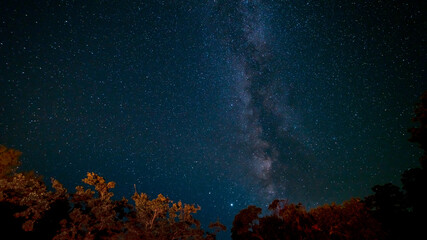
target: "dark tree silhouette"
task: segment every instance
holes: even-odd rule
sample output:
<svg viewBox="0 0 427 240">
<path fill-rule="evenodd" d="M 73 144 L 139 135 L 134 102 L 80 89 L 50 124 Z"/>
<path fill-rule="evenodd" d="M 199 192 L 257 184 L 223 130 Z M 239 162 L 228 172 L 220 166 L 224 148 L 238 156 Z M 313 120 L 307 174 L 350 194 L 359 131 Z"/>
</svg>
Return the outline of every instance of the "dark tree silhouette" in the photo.
<svg viewBox="0 0 427 240">
<path fill-rule="evenodd" d="M 387 239 L 426 239 L 427 235 L 423 228 L 426 221 L 424 220 L 427 215 L 427 173 L 426 175 L 427 153 L 427 90 L 421 97 L 421 101 L 416 105 L 415 112 L 415 116 L 412 120 L 420 125 L 407 130 L 412 134 L 409 141 L 418 143 L 423 152 L 420 161 L 421 168 L 415 168 L 405 171 L 402 175 L 402 191 L 398 187 L 390 183 L 382 186 L 377 185 L 372 188 L 374 194 L 365 198 L 365 202 L 373 214 L 382 224 L 387 234 Z"/>
<path fill-rule="evenodd" d="M 414 122 L 420 124 L 418 125 L 420 126 L 411 128 L 408 130 L 411 134 L 411 138 L 408 140 L 412 142 L 418 143 L 420 148 L 423 150 L 423 154 L 420 158 L 420 163 L 422 168 L 425 169 L 427 168 L 427 91 L 425 91 L 421 97 L 420 100 L 415 109 L 415 117 L 411 120 Z"/>
<path fill-rule="evenodd" d="M 410 141 L 418 143 L 420 148 L 423 150 L 423 154 L 420 158 L 421 169 L 419 168 L 411 169 L 405 172 L 402 176 L 403 189 L 406 193 L 408 203 L 412 210 L 413 214 L 416 219 L 420 219 L 427 216 L 427 91 L 425 91 L 415 109 L 415 116 L 412 120 L 420 126 L 409 129 L 411 136 Z"/>
</svg>

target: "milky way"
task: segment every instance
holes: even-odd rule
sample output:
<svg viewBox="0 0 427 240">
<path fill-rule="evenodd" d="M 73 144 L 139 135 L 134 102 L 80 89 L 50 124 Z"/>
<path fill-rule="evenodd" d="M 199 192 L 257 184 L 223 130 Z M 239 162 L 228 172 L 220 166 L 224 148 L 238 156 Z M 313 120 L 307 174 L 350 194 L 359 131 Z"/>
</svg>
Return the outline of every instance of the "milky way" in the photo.
<svg viewBox="0 0 427 240">
<path fill-rule="evenodd" d="M 287 197 L 288 178 L 292 175 L 288 173 L 289 165 L 295 160 L 303 162 L 300 158 L 307 158 L 302 154 L 301 150 L 307 151 L 303 144 L 304 139 L 301 128 L 297 111 L 290 103 L 288 97 L 291 90 L 288 83 L 280 73 L 281 68 L 269 41 L 272 35 L 269 31 L 269 23 L 271 16 L 271 9 L 260 1 L 242 1 L 235 4 L 218 3 L 217 10 L 221 12 L 221 24 L 219 32 L 224 43 L 230 50 L 228 57 L 234 73 L 231 77 L 232 86 L 236 97 L 230 102 L 234 107 L 235 116 L 239 124 L 240 146 L 244 151 L 240 150 L 238 158 L 241 169 L 246 172 L 244 179 L 249 188 L 253 189 L 264 201 L 277 197 Z"/>
<path fill-rule="evenodd" d="M 418 164 L 418 150 L 407 141 L 414 104 L 426 86 L 425 68 L 426 44 L 424 4 L 418 1 L 345 1 L 278 0 L 140 1 L 88 1 L 84 0 L 42 1 L 6 1 L 0 2 L 0 144 L 23 151 L 22 169 L 33 169 L 45 176 L 56 178 L 72 191 L 88 171 L 98 173 L 110 181 L 116 181 L 115 196 L 132 196 L 135 183 L 140 190 L 155 198 L 159 192 L 172 199 L 202 205 L 202 212 L 196 216 L 204 225 L 218 218 L 230 228 L 235 215 L 250 204 L 265 206 L 274 198 L 286 198 L 293 202 L 301 202 L 307 207 L 369 195 L 374 184 L 399 183 L 402 171 Z"/>
</svg>

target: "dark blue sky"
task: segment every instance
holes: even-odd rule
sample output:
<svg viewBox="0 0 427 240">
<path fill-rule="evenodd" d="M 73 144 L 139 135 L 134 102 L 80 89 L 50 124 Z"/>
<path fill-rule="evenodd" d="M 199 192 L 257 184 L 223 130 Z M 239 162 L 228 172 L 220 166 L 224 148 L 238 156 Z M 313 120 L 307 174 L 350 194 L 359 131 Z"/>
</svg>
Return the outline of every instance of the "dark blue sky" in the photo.
<svg viewBox="0 0 427 240">
<path fill-rule="evenodd" d="M 348 199 L 352 196 L 366 197 L 373 185 L 389 182 L 398 183 L 403 170 L 417 165 L 418 150 L 407 141 L 414 103 L 426 88 L 425 4 L 421 1 L 330 1 L 326 4 L 315 1 L 213 1 L 0 1 L 0 143 L 23 151 L 23 169 L 36 169 L 40 174 L 57 179 L 71 189 L 78 184 L 88 171 L 94 171 L 117 184 L 115 196 L 132 196 L 134 183 L 139 190 L 154 197 L 161 193 L 173 199 L 201 205 L 202 210 L 196 217 L 206 223 L 219 219 L 230 227 L 234 215 L 249 204 L 264 206 L 276 198 L 285 198 L 310 206 Z"/>
</svg>

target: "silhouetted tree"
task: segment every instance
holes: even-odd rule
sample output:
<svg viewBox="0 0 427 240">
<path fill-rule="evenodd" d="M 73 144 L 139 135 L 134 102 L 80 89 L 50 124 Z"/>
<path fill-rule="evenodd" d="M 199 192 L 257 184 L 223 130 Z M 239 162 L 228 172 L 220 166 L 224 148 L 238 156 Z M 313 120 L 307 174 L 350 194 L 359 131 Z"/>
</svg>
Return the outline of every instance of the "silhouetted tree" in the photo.
<svg viewBox="0 0 427 240">
<path fill-rule="evenodd" d="M 427 216 L 427 196 L 426 198 L 427 192 L 427 178 L 426 169 L 415 168 L 405 171 L 402 175 L 403 190 L 405 191 L 407 204 L 411 213 L 414 214 L 414 217 L 419 219 L 423 216 Z"/>
<path fill-rule="evenodd" d="M 408 203 L 416 219 L 427 216 L 427 193 L 426 195 L 427 187 L 427 91 L 425 91 L 421 97 L 419 102 L 415 110 L 415 116 L 412 120 L 420 126 L 409 129 L 411 136 L 410 141 L 418 143 L 420 148 L 423 150 L 423 154 L 420 158 L 421 169 L 419 168 L 411 169 L 405 172 L 402 176 L 403 189 L 406 193 Z"/>
<path fill-rule="evenodd" d="M 420 148 L 424 151 L 419 160 L 420 162 L 421 168 L 416 168 L 405 171 L 402 176 L 403 189 L 405 192 L 410 214 L 410 220 L 407 222 L 412 225 L 407 229 L 412 232 L 416 237 L 427 238 L 427 234 L 424 229 L 426 221 L 421 219 L 425 219 L 427 215 L 427 91 L 425 91 L 421 97 L 420 100 L 415 109 L 415 116 L 412 120 L 420 126 L 409 129 L 411 136 L 410 141 L 413 142 L 418 143 Z"/>
<path fill-rule="evenodd" d="M 427 168 L 427 112 L 427 91 L 425 91 L 422 96 L 421 95 L 420 102 L 416 105 L 415 112 L 415 117 L 411 120 L 414 122 L 420 124 L 418 125 L 420 126 L 411 128 L 408 130 L 411 134 L 411 138 L 408 140 L 412 142 L 418 143 L 420 148 L 423 150 L 423 154 L 420 158 L 420 163 L 422 168 L 425 169 Z"/>
<path fill-rule="evenodd" d="M 371 210 L 373 214 L 382 224 L 387 233 L 387 239 L 422 239 L 427 238 L 427 235 L 423 228 L 426 222 L 421 220 L 427 216 L 427 173 L 426 175 L 427 153 L 427 90 L 421 97 L 421 101 L 416 105 L 415 112 L 415 116 L 412 120 L 420 126 L 408 129 L 411 134 L 410 142 L 418 143 L 420 148 L 423 150 L 423 154 L 420 158 L 420 163 L 422 168 L 415 168 L 405 171 L 402 175 L 402 181 L 403 187 L 401 191 L 398 187 L 390 183 L 382 186 L 377 185 L 372 188 L 374 194 L 365 198 L 365 202 Z"/>
</svg>

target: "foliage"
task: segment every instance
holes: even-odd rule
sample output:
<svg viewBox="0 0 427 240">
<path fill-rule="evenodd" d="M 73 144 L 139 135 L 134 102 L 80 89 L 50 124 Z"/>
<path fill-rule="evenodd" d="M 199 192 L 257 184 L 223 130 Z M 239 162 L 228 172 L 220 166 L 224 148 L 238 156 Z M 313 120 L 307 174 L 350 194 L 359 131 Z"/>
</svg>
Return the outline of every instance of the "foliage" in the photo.
<svg viewBox="0 0 427 240">
<path fill-rule="evenodd" d="M 333 204 L 320 207 L 308 211 L 300 204 L 290 204 L 285 200 L 274 200 L 269 207 L 270 214 L 260 217 L 262 210 L 254 206 L 250 206 L 237 214 L 233 223 L 232 234 L 232 239 L 281 239 L 285 240 L 320 239 L 340 239 L 344 240 L 357 239 L 381 239 L 382 231 L 379 223 L 371 216 L 366 207 L 359 199 L 352 199 L 340 205 Z"/>
<path fill-rule="evenodd" d="M 256 223 L 259 223 L 259 216 L 262 212 L 262 209 L 255 206 L 248 206 L 248 208 L 240 211 L 235 217 L 233 222 L 233 226 L 231 230 L 233 239 L 257 239 L 259 234 L 259 229 L 258 231 L 259 225 Z"/>
<path fill-rule="evenodd" d="M 13 173 L 20 164 L 19 158 L 22 154 L 22 153 L 16 150 L 12 149 L 8 149 L 4 146 L 0 144 L 0 178 L 3 178 Z"/>
<path fill-rule="evenodd" d="M 150 200 L 147 195 L 143 193 L 139 194 L 136 191 L 132 198 L 135 202 L 136 215 L 132 217 L 141 225 L 135 225 L 129 226 L 129 229 L 133 229 L 134 238 L 136 237 L 140 239 L 187 239 L 191 238 L 198 239 L 203 239 L 204 231 L 200 229 L 200 224 L 198 220 L 194 219 L 192 215 L 201 209 L 199 206 L 195 207 L 194 205 L 184 204 L 180 201 L 178 203 L 174 203 L 160 193 L 156 199 Z M 137 231 L 140 227 L 144 231 Z"/>
<path fill-rule="evenodd" d="M 200 226 L 200 222 L 192 216 L 202 208 L 194 205 L 184 204 L 181 201 L 174 203 L 160 193 L 156 199 L 150 199 L 146 194 L 135 192 L 132 198 L 135 204 L 129 204 L 127 199 L 111 200 L 114 195 L 111 191 L 115 186 L 115 182 L 106 182 L 104 178 L 94 173 L 87 173 L 87 177 L 81 180 L 91 187 L 76 186 L 76 193 L 69 194 L 65 188 L 55 179 L 51 179 L 52 186 L 55 191 L 48 191 L 46 186 L 40 177 L 30 173 L 15 173 L 16 167 L 20 164 L 19 160 L 20 152 L 1 146 L 0 151 L 1 174 L 0 183 L 0 210 L 2 214 L 0 226 L 6 228 L 1 230 L 14 234 L 17 238 L 66 240 L 127 239 L 214 239 L 217 232 L 226 230 L 225 226 L 217 221 L 209 226 L 215 230 L 211 233 L 205 232 Z M 22 225 L 20 230 L 16 225 Z"/>
<path fill-rule="evenodd" d="M 117 217 L 116 207 L 126 205 L 126 200 L 116 201 L 112 201 L 111 198 L 114 195 L 109 190 L 115 187 L 115 182 L 110 182 L 106 183 L 105 179 L 94 173 L 87 173 L 87 178 L 83 179 L 83 182 L 94 187 L 98 194 L 95 198 L 95 192 L 90 189 L 86 189 L 82 186 L 77 186 L 76 191 L 71 198 L 71 203 L 74 205 L 68 217 L 60 222 L 61 226 L 60 233 L 54 237 L 55 240 L 78 239 L 114 239 L 124 233 L 123 228 L 124 225 L 123 220 Z"/>
<path fill-rule="evenodd" d="M 383 235 L 380 223 L 370 214 L 369 210 L 363 202 L 355 198 L 353 198 L 340 205 L 333 204 L 329 205 L 325 205 L 311 210 L 310 213 L 313 217 L 317 225 L 318 229 L 327 235 L 325 239 L 382 239 Z"/>
</svg>

